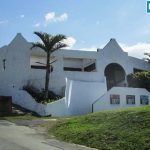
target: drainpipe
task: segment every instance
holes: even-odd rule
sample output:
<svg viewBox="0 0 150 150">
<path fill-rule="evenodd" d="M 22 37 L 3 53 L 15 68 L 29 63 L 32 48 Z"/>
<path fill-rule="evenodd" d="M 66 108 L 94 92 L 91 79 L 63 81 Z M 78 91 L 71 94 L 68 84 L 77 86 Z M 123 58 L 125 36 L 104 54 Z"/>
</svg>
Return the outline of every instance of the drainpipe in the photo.
<svg viewBox="0 0 150 150">
<path fill-rule="evenodd" d="M 94 110 L 93 106 L 93 102 L 92 104 L 92 114 Z"/>
</svg>

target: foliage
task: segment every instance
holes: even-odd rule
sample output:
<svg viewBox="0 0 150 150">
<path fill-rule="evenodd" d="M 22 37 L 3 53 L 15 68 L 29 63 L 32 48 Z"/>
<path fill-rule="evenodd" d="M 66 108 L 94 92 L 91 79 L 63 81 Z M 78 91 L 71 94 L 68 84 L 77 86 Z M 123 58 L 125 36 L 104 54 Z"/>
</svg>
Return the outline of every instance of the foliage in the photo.
<svg viewBox="0 0 150 150">
<path fill-rule="evenodd" d="M 144 88 L 148 90 L 149 92 L 150 90 L 150 71 L 145 71 L 141 72 L 136 72 L 138 73 L 128 75 L 127 78 L 129 86 L 129 87 Z"/>
<path fill-rule="evenodd" d="M 35 32 L 33 33 L 39 37 L 41 41 L 39 42 L 32 43 L 32 45 L 31 49 L 36 48 L 40 48 L 45 51 L 47 55 L 46 66 L 46 73 L 45 84 L 45 88 L 44 93 L 45 99 L 48 99 L 48 93 L 49 95 L 48 90 L 49 85 L 50 71 L 50 59 L 51 53 L 59 49 L 63 48 L 67 46 L 64 42 L 64 41 L 66 38 L 66 36 L 61 34 L 54 35 L 54 36 L 47 33 L 41 32 Z"/>
<path fill-rule="evenodd" d="M 91 114 L 79 117 L 75 117 L 70 119 L 67 119 L 58 123 L 48 131 L 53 133 L 58 139 L 73 143 L 84 145 L 102 150 L 148 150 L 150 147 L 150 142 L 149 144 L 150 138 L 150 105 L 145 107 L 123 109 L 121 110 L 105 111 Z"/>
<path fill-rule="evenodd" d="M 145 54 L 148 58 L 145 59 L 150 63 L 150 53 L 144 53 L 144 56 Z"/>
<path fill-rule="evenodd" d="M 23 90 L 27 91 L 38 103 L 47 103 L 58 100 L 58 99 L 63 98 L 61 96 L 57 95 L 53 92 L 52 91 L 48 91 L 48 97 L 46 100 L 45 97 L 44 92 L 45 94 L 44 90 L 40 90 L 32 85 L 33 84 L 27 83 L 27 85 L 23 86 Z"/>
</svg>

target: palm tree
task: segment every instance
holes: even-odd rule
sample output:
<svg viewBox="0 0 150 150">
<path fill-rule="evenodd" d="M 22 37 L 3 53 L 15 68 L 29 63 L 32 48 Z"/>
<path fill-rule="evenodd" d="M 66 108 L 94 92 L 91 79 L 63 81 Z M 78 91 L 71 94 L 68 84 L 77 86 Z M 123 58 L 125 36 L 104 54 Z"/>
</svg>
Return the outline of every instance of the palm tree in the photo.
<svg viewBox="0 0 150 150">
<path fill-rule="evenodd" d="M 64 43 L 64 41 L 66 38 L 66 36 L 61 34 L 53 35 L 47 34 L 49 33 L 41 32 L 35 32 L 33 33 L 39 37 L 41 41 L 39 42 L 32 43 L 32 45 L 31 49 L 36 48 L 40 48 L 45 51 L 47 55 L 46 62 L 46 71 L 45 86 L 45 97 L 47 100 L 48 96 L 48 91 L 50 76 L 50 60 L 52 52 L 53 52 L 57 50 L 62 48 L 67 47 L 67 44 Z"/>
</svg>

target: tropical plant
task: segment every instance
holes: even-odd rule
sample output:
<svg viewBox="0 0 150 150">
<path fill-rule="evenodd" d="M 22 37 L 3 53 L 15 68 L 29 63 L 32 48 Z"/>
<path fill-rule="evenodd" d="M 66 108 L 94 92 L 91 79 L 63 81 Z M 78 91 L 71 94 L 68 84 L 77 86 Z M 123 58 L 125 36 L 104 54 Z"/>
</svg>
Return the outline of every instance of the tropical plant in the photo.
<svg viewBox="0 0 150 150">
<path fill-rule="evenodd" d="M 66 38 L 66 36 L 61 34 L 53 35 L 47 34 L 49 33 L 41 32 L 35 32 L 33 33 L 39 37 L 41 41 L 39 42 L 32 43 L 32 45 L 31 49 L 36 48 L 40 48 L 45 51 L 47 55 L 46 62 L 46 70 L 45 85 L 45 99 L 49 98 L 48 97 L 48 91 L 50 76 L 50 61 L 52 52 L 56 51 L 57 50 L 68 46 L 64 43 L 64 41 Z"/>
<path fill-rule="evenodd" d="M 45 94 L 44 96 L 45 92 L 42 88 L 42 90 L 40 90 L 33 85 L 32 83 L 28 82 L 27 84 L 23 86 L 23 90 L 24 90 L 28 93 L 39 103 L 48 103 L 54 101 L 55 101 L 62 98 L 61 96 L 57 95 L 53 92 L 52 91 L 48 91 L 48 99 L 45 99 Z"/>
<path fill-rule="evenodd" d="M 148 90 L 149 92 L 150 90 L 150 71 L 144 71 L 140 72 L 137 72 L 133 74 L 129 74 L 127 77 L 129 87 L 142 88 L 144 88 Z"/>
<path fill-rule="evenodd" d="M 145 59 L 150 63 L 150 53 L 144 53 L 144 56 L 145 54 L 148 58 Z"/>
</svg>

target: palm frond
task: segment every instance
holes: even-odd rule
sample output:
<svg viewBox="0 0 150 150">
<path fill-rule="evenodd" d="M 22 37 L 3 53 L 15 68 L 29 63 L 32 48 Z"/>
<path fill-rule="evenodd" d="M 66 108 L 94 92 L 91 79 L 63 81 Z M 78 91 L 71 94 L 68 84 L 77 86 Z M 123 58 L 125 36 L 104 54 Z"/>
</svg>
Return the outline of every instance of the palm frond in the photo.
<svg viewBox="0 0 150 150">
<path fill-rule="evenodd" d="M 34 34 L 38 36 L 41 40 L 41 41 L 45 46 L 45 48 L 46 46 L 48 50 L 49 46 L 49 39 L 53 36 L 45 32 L 34 32 Z"/>
<path fill-rule="evenodd" d="M 55 51 L 62 48 L 67 47 L 67 44 L 63 43 L 59 43 L 55 44 L 52 50 L 53 53 Z"/>
<path fill-rule="evenodd" d="M 67 44 L 64 43 L 64 41 L 66 38 L 66 36 L 62 34 L 58 34 L 53 36 L 47 33 L 43 32 L 34 32 L 34 34 L 38 36 L 41 40 L 41 42 L 32 43 L 32 45 L 31 49 L 36 48 L 34 47 L 38 47 L 42 49 L 47 52 L 51 52 L 50 53 L 61 48 L 67 47 Z"/>
<path fill-rule="evenodd" d="M 66 39 L 66 36 L 61 34 L 57 34 L 59 35 L 51 36 L 49 39 L 49 44 L 50 42 L 49 47 L 49 49 L 53 49 L 56 48 L 56 44 L 58 44 L 59 42 L 59 44 L 64 42 L 62 41 Z M 65 44 L 64 47 L 66 47 Z"/>
<path fill-rule="evenodd" d="M 46 37 L 50 37 L 49 36 L 47 33 L 43 32 L 34 32 L 34 34 L 38 36 L 41 40 L 42 42 L 45 41 Z"/>
<path fill-rule="evenodd" d="M 147 63 L 150 63 L 150 59 L 148 58 L 145 59 L 149 62 Z"/>
<path fill-rule="evenodd" d="M 43 49 L 45 52 L 46 50 L 46 48 L 44 44 L 39 42 L 35 42 L 37 43 L 32 43 L 31 50 L 34 48 L 38 48 L 36 47 Z"/>
<path fill-rule="evenodd" d="M 150 53 L 144 53 L 144 55 L 148 56 L 149 57 L 150 57 Z"/>
</svg>

